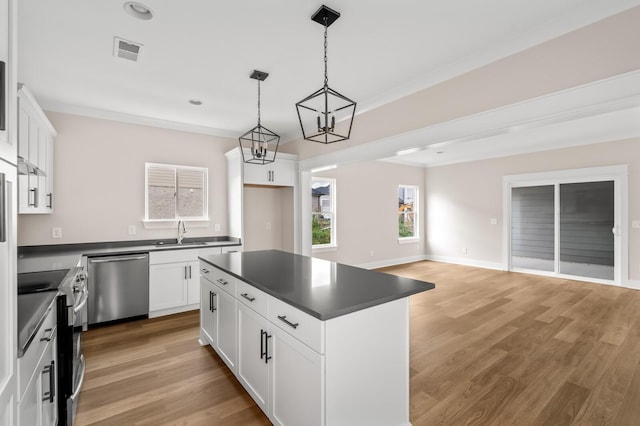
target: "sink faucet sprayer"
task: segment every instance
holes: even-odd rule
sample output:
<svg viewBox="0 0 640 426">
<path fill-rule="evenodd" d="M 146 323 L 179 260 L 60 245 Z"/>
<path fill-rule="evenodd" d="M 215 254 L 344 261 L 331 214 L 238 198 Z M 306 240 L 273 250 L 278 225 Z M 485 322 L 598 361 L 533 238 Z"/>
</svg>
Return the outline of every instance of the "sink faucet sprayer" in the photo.
<svg viewBox="0 0 640 426">
<path fill-rule="evenodd" d="M 179 220 L 178 223 L 178 230 L 177 243 L 181 245 L 184 238 L 184 234 L 187 232 L 185 226 L 184 222 L 181 220 Z"/>
</svg>

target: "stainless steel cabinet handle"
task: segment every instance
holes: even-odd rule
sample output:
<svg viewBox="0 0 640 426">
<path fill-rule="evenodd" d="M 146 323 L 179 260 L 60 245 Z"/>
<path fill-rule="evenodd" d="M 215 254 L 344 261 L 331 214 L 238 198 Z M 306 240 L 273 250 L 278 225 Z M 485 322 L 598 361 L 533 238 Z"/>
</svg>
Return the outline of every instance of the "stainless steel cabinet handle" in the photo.
<svg viewBox="0 0 640 426">
<path fill-rule="evenodd" d="M 242 293 L 241 296 L 247 300 L 251 302 L 253 302 L 255 299 L 255 297 L 252 297 L 248 296 L 248 293 Z"/>
<path fill-rule="evenodd" d="M 6 195 L 6 177 L 4 173 L 0 173 L 0 242 L 6 242 L 7 236 L 7 221 L 8 213 L 7 208 L 8 205 Z"/>
<path fill-rule="evenodd" d="M 46 207 L 49 208 L 53 208 L 53 193 L 48 193 L 47 195 L 48 199 L 48 203 Z"/>
<path fill-rule="evenodd" d="M 52 332 L 53 329 L 52 328 L 49 328 L 45 329 L 45 334 L 48 333 L 50 334 L 41 338 L 40 337 L 40 341 L 51 341 L 51 337 L 53 333 Z"/>
<path fill-rule="evenodd" d="M 42 397 L 42 401 L 47 401 L 50 403 L 54 403 L 55 397 L 55 361 L 51 361 L 49 365 L 45 366 L 41 374 L 49 374 L 49 391 L 43 393 Z"/>
<path fill-rule="evenodd" d="M 287 316 L 277 316 L 277 318 L 285 323 L 291 327 L 295 329 L 299 326 L 299 323 L 293 323 L 287 320 L 286 317 Z"/>
<path fill-rule="evenodd" d="M 201 268 L 201 272 L 205 273 L 206 274 L 210 273 L 210 271 L 204 268 Z"/>
<path fill-rule="evenodd" d="M 28 206 L 31 207 L 36 207 L 37 209 L 37 200 L 38 196 L 37 193 L 38 189 L 36 188 L 32 189 L 29 189 L 29 192 L 33 194 L 33 202 L 28 202 Z"/>
<path fill-rule="evenodd" d="M 192 277 L 192 269 L 191 265 L 188 266 L 189 270 L 188 268 L 189 272 L 189 279 L 193 278 Z"/>
<path fill-rule="evenodd" d="M 223 285 L 227 285 L 228 283 L 229 282 L 222 279 L 219 279 L 216 281 Z"/>
<path fill-rule="evenodd" d="M 187 266 L 184 266 L 184 279 L 186 280 L 188 279 Z"/>
</svg>

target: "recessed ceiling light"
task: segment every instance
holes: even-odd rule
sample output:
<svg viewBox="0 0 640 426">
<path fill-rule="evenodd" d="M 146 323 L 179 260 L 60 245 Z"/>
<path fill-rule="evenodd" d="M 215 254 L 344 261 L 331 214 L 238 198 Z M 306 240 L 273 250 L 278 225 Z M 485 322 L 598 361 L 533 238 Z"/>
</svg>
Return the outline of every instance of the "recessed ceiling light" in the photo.
<svg viewBox="0 0 640 426">
<path fill-rule="evenodd" d="M 198 99 L 191 99 L 190 101 L 189 99 L 189 103 L 193 105 L 200 106 L 198 105 L 202 105 L 202 101 Z"/>
<path fill-rule="evenodd" d="M 145 20 L 150 20 L 153 18 L 153 14 L 151 10 L 146 6 L 140 3 L 136 2 L 124 2 L 123 6 L 126 13 L 138 19 Z"/>
</svg>

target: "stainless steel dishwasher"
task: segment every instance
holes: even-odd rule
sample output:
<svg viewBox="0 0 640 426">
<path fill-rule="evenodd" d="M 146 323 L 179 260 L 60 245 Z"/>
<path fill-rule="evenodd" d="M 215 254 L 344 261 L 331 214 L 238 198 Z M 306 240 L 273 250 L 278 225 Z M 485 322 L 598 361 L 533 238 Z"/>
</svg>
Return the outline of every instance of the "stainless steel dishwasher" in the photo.
<svg viewBox="0 0 640 426">
<path fill-rule="evenodd" d="M 132 254 L 94 257 L 88 257 L 88 284 L 89 296 L 87 306 L 88 321 L 89 325 L 135 317 L 148 317 L 149 307 L 149 266 L 148 253 L 136 253 Z"/>
</svg>

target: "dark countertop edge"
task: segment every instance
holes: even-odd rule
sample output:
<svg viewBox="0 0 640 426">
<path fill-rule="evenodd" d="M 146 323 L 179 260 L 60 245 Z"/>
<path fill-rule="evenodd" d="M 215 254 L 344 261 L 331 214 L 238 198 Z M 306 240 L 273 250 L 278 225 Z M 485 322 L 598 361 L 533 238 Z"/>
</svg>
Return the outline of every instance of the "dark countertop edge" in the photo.
<svg viewBox="0 0 640 426">
<path fill-rule="evenodd" d="M 322 321 L 326 321 L 335 318 L 389 302 L 400 299 L 435 288 L 435 284 L 427 282 L 422 282 L 429 288 L 423 289 L 419 289 L 401 292 L 391 296 L 351 306 L 328 315 L 324 315 L 296 302 L 291 300 L 272 290 L 246 278 L 238 275 L 231 271 L 218 265 L 215 265 L 205 258 L 199 256 L 199 259 L 206 262 L 210 265 L 229 274 L 278 299 L 316 318 Z"/>
<path fill-rule="evenodd" d="M 35 312 L 40 314 L 40 317 L 34 329 L 24 343 L 18 341 L 18 349 L 17 358 L 22 358 L 30 346 L 34 338 L 37 334 L 43 323 L 45 319 L 50 306 L 54 303 L 59 293 L 54 291 L 42 292 L 50 297 L 50 301 L 45 305 L 44 311 L 40 312 Z M 31 323 L 27 322 L 21 326 L 18 323 L 18 339 L 19 339 L 21 328 L 25 327 Z"/>
<path fill-rule="evenodd" d="M 48 311 L 48 307 L 51 306 L 51 302 L 49 302 L 46 309 L 40 314 L 42 314 L 34 330 L 27 339 L 22 346 L 18 341 L 18 358 L 22 357 L 29 347 L 35 336 L 38 332 L 46 316 L 44 314 Z M 65 286 L 73 279 L 80 268 L 74 267 L 69 269 L 69 270 L 58 286 L 58 288 Z M 43 292 L 46 293 L 53 293 L 52 300 L 55 300 L 57 296 L 61 294 L 61 291 L 56 292 L 50 291 L 52 292 Z M 21 328 L 22 328 L 28 325 L 28 321 L 26 324 L 18 324 L 18 337 L 19 339 Z"/>
<path fill-rule="evenodd" d="M 189 242 L 220 243 L 215 246 L 230 246 L 242 244 L 239 238 L 223 236 L 221 237 L 206 237 L 184 238 L 185 245 L 171 245 L 176 239 L 130 240 L 132 241 L 126 241 L 81 243 L 50 245 L 18 246 L 18 256 L 35 255 L 44 255 L 61 254 L 71 252 L 78 252 L 93 251 L 99 255 L 99 250 L 105 250 L 122 249 L 122 253 L 126 252 L 128 248 L 135 248 L 134 252 L 139 252 L 141 247 L 144 247 L 144 251 L 149 251 L 175 249 L 204 248 L 212 246 L 202 245 L 190 245 Z M 160 243 L 167 245 L 165 246 L 155 247 Z"/>
</svg>

